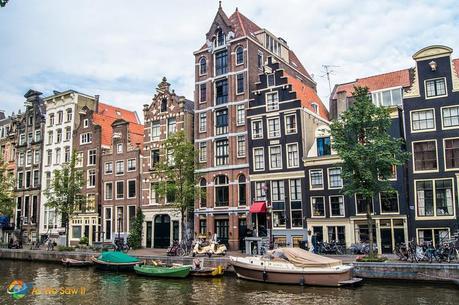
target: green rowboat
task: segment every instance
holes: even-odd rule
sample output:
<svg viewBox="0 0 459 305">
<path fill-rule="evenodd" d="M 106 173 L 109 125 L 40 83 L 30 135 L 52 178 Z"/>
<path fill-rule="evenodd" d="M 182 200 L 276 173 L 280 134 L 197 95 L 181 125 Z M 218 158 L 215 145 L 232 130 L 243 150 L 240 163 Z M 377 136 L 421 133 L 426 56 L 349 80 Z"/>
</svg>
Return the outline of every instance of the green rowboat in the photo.
<svg viewBox="0 0 459 305">
<path fill-rule="evenodd" d="M 137 274 L 149 276 L 154 277 L 159 277 L 180 278 L 184 278 L 188 276 L 191 270 L 191 266 L 179 266 L 167 267 L 148 265 L 138 265 L 133 267 Z"/>
</svg>

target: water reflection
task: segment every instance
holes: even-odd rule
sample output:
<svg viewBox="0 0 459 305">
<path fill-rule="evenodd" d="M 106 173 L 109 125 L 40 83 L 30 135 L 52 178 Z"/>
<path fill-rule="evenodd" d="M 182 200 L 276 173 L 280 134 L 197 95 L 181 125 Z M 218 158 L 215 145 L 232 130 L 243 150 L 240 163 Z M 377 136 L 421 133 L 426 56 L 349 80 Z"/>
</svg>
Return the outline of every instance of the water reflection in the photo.
<svg viewBox="0 0 459 305">
<path fill-rule="evenodd" d="M 135 274 L 100 272 L 92 269 L 68 269 L 55 264 L 34 263 L 2 260 L 0 264 L 0 282 L 3 288 L 0 294 L 0 304 L 14 304 L 41 305 L 68 304 L 95 305 L 114 304 L 126 305 L 141 304 L 158 305 L 175 304 L 179 305 L 192 304 L 217 304 L 221 305 L 246 304 L 283 304 L 333 304 L 342 305 L 354 304 L 358 305 L 379 304 L 455 304 L 459 296 L 459 291 L 452 286 L 444 285 L 437 285 L 377 282 L 367 282 L 362 287 L 350 289 L 344 288 L 307 287 L 275 285 L 251 282 L 238 279 L 234 277 L 228 277 L 213 279 L 200 278 L 179 280 L 169 279 L 155 279 L 136 276 Z M 87 292 L 83 295 L 28 295 L 23 299 L 14 301 L 11 296 L 6 294 L 6 287 L 14 279 L 21 279 L 32 284 L 36 287 L 44 288 L 49 287 L 53 288 L 68 287 L 78 288 L 85 287 Z"/>
</svg>

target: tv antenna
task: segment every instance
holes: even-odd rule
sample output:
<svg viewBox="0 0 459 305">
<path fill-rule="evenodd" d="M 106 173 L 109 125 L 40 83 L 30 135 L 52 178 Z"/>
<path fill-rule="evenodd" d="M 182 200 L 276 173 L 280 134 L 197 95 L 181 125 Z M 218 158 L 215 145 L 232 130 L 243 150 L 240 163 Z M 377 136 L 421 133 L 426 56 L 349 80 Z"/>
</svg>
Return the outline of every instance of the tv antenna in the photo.
<svg viewBox="0 0 459 305">
<path fill-rule="evenodd" d="M 324 70 L 324 74 L 319 77 L 326 77 L 328 81 L 329 87 L 329 94 L 331 95 L 332 90 L 331 85 L 331 80 L 330 75 L 333 75 L 335 71 L 333 68 L 337 68 L 340 66 L 332 65 L 322 65 L 322 66 Z"/>
</svg>

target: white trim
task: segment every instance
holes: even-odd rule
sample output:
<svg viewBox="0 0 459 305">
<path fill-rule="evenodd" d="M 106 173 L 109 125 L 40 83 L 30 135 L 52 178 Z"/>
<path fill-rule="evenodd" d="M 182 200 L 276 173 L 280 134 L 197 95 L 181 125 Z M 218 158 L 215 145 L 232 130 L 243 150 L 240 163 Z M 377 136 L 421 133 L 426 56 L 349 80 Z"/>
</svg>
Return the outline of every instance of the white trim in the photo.
<svg viewBox="0 0 459 305">
<path fill-rule="evenodd" d="M 115 186 L 114 190 L 115 196 L 114 195 L 115 200 L 124 200 L 125 196 L 124 191 L 125 193 L 125 181 L 123 180 L 118 180 L 116 181 L 115 182 Z M 118 198 L 118 182 L 122 182 L 123 184 L 123 188 L 122 186 L 123 192 L 123 197 Z"/>
<path fill-rule="evenodd" d="M 266 122 L 268 131 L 267 138 L 269 139 L 273 139 L 280 138 L 281 136 L 281 125 L 280 116 L 274 116 L 272 117 L 266 118 Z M 277 123 L 278 128 L 277 131 L 278 135 L 272 135 L 273 131 L 270 127 L 270 121 L 274 121 L 277 120 L 278 125 Z"/>
<path fill-rule="evenodd" d="M 326 211 L 325 204 L 326 206 L 325 200 L 325 196 L 310 196 L 310 202 L 311 214 L 311 218 L 326 218 Z M 316 198 L 322 198 L 323 200 L 323 211 L 324 215 L 322 216 L 315 216 L 313 210 L 314 212 L 313 205 L 313 199 L 315 199 Z"/>
<path fill-rule="evenodd" d="M 251 122 L 251 126 L 250 127 L 252 132 L 252 136 L 251 138 L 252 140 L 257 139 L 263 139 L 263 131 L 264 133 L 263 127 L 263 123 L 262 119 L 255 119 L 250 121 Z M 256 122 L 260 122 L 261 126 L 260 131 L 261 132 L 256 134 L 260 136 L 255 136 L 254 129 L 254 123 Z"/>
<path fill-rule="evenodd" d="M 299 148 L 299 143 L 297 142 L 293 143 L 290 143 L 286 144 L 286 162 L 286 166 L 288 169 L 293 168 L 298 168 L 300 165 L 300 161 L 301 161 L 300 157 Z M 292 157 L 293 162 L 296 162 L 296 165 L 289 165 L 289 147 L 291 147 L 292 146 L 296 146 L 297 150 L 296 151 L 298 157 L 297 159 L 293 158 Z"/>
<path fill-rule="evenodd" d="M 269 164 L 269 170 L 278 170 L 283 168 L 282 153 L 282 146 L 280 145 L 271 145 L 273 146 L 268 146 L 268 150 Z M 271 158 L 271 149 L 277 147 L 279 148 L 280 158 L 280 166 L 278 167 L 273 168 L 271 165 L 272 165 Z"/>
<path fill-rule="evenodd" d="M 428 79 L 424 80 L 424 95 L 426 100 L 434 99 L 439 98 L 447 97 L 448 95 L 448 89 L 446 77 L 440 77 L 436 78 Z M 428 97 L 427 94 L 427 87 L 426 85 L 428 81 L 434 81 L 439 79 L 443 79 L 444 81 L 445 89 L 445 93 L 447 94 L 436 96 Z"/>
<path fill-rule="evenodd" d="M 106 181 L 108 182 L 104 182 L 103 195 L 104 201 L 106 201 L 113 200 L 114 198 L 114 186 L 113 181 Z M 112 190 L 111 194 L 112 198 L 111 199 L 107 198 L 106 193 L 107 195 L 107 184 L 111 184 L 112 186 Z"/>
<path fill-rule="evenodd" d="M 366 210 L 364 213 L 358 213 L 357 202 L 357 194 L 354 194 L 355 210 L 355 216 L 360 216 L 365 215 L 367 214 Z M 372 207 L 372 211 L 371 215 L 374 215 L 375 213 L 374 200 L 373 196 L 371 199 Z"/>
<path fill-rule="evenodd" d="M 416 242 L 419 243 L 420 243 L 419 238 L 419 231 L 424 230 L 422 231 L 429 230 L 433 233 L 432 236 L 432 241 L 434 245 L 436 243 L 435 238 L 434 230 L 441 230 L 448 231 L 448 235 L 450 239 L 451 235 L 451 232 L 449 227 L 430 227 L 426 228 L 416 228 Z"/>
<path fill-rule="evenodd" d="M 316 168 L 318 169 L 309 169 L 309 189 L 312 190 L 324 190 L 325 185 L 324 182 L 324 176 L 323 169 L 322 169 Z M 322 187 L 320 188 L 316 188 L 312 187 L 312 183 L 311 172 L 314 171 L 320 171 L 322 176 Z"/>
<path fill-rule="evenodd" d="M 335 189 L 342 189 L 344 183 L 342 177 L 342 167 L 331 167 L 327 168 L 327 179 L 328 189 L 334 190 Z M 333 169 L 338 169 L 338 168 L 340 169 L 340 173 L 341 185 L 340 187 L 331 187 L 330 180 L 330 170 Z"/>
<path fill-rule="evenodd" d="M 433 108 L 426 108 L 424 109 L 419 109 L 413 110 L 409 112 L 410 122 L 410 132 L 413 133 L 418 133 L 427 132 L 436 131 L 436 124 L 435 109 Z M 420 112 L 425 112 L 430 110 L 434 111 L 433 112 L 433 128 L 426 129 L 414 130 L 413 125 L 413 113 Z"/>
<path fill-rule="evenodd" d="M 451 219 L 455 219 L 456 212 L 455 185 L 453 177 L 446 177 L 442 178 L 418 179 L 413 179 L 414 189 L 415 220 L 430 220 Z M 437 205 L 436 198 L 436 180 L 451 180 L 452 184 L 452 204 L 453 214 L 451 215 L 437 216 L 436 205 Z M 418 216 L 417 191 L 417 183 L 422 181 L 432 181 L 433 203 L 433 209 L 434 215 Z"/>
<path fill-rule="evenodd" d="M 296 112 L 292 113 L 284 113 L 284 125 L 285 135 L 296 134 L 298 131 L 298 125 Z M 287 127 L 287 117 L 291 117 L 292 116 L 294 117 L 295 125 L 295 130 L 290 132 L 289 133 L 289 129 Z"/>
<path fill-rule="evenodd" d="M 266 163 L 264 147 L 254 147 L 252 148 L 253 164 L 253 171 L 255 172 L 260 171 L 264 171 L 265 169 L 265 163 Z M 256 163 L 255 150 L 261 150 L 263 153 L 263 168 L 258 168 L 256 167 Z"/>
<path fill-rule="evenodd" d="M 382 211 L 382 207 L 381 192 L 378 193 L 380 208 L 380 215 L 399 215 L 400 213 L 400 207 L 399 192 L 397 191 L 395 191 L 397 199 L 397 212 L 384 212 Z"/>
<path fill-rule="evenodd" d="M 128 199 L 132 199 L 137 198 L 138 193 L 137 188 L 137 179 L 129 179 L 127 180 L 126 181 L 126 198 Z M 129 195 L 129 182 L 130 182 L 133 181 L 135 182 L 135 196 L 131 197 Z"/>
<path fill-rule="evenodd" d="M 437 139 L 426 139 L 422 140 L 412 141 L 411 145 L 412 151 L 412 159 L 413 173 L 417 174 L 418 173 L 430 173 L 439 172 L 438 152 L 438 150 Z M 416 171 L 415 163 L 415 159 L 414 144 L 417 143 L 422 143 L 425 142 L 435 142 L 436 155 L 436 159 L 437 167 L 435 170 L 426 170 Z"/>
<path fill-rule="evenodd" d="M 332 218 L 345 218 L 346 213 L 345 208 L 345 200 L 344 195 L 330 195 L 328 196 L 329 204 L 329 209 L 330 213 L 329 217 Z M 342 215 L 334 215 L 332 214 L 331 199 L 333 197 L 338 197 L 342 198 L 343 212 L 345 213 Z"/>
<path fill-rule="evenodd" d="M 441 122 L 442 129 L 444 130 L 459 129 L 459 124 L 454 126 L 449 127 L 445 127 L 444 124 L 443 110 L 447 108 L 458 108 L 458 117 L 459 115 L 459 105 L 455 105 L 451 106 L 444 106 L 440 108 Z"/>
<path fill-rule="evenodd" d="M 444 166 L 444 170 L 445 172 L 454 171 L 458 171 L 459 169 L 459 167 L 451 168 L 447 168 L 446 151 L 446 140 L 454 140 L 459 139 L 459 137 L 451 137 L 449 138 L 443 138 L 443 154 Z"/>
</svg>

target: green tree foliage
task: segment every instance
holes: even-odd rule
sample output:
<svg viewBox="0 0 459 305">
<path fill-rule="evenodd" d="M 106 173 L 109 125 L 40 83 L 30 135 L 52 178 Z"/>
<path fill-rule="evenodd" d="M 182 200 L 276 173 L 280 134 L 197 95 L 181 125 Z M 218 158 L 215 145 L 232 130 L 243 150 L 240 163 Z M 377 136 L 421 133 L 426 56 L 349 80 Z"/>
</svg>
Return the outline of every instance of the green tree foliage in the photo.
<svg viewBox="0 0 459 305">
<path fill-rule="evenodd" d="M 5 6 L 8 2 L 10 0 L 0 0 L 0 7 L 5 7 Z"/>
<path fill-rule="evenodd" d="M 62 222 L 65 226 L 66 232 L 66 244 L 69 245 L 69 220 L 75 213 L 80 211 L 84 212 L 86 199 L 82 194 L 83 179 L 82 172 L 76 169 L 76 153 L 74 150 L 70 162 L 63 164 L 61 168 L 53 172 L 53 178 L 48 189 L 45 190 L 45 195 L 47 198 L 47 207 L 55 209 L 56 213 L 62 217 Z"/>
<path fill-rule="evenodd" d="M 343 192 L 350 197 L 360 193 L 366 200 L 366 214 L 369 233 L 370 252 L 369 256 L 373 258 L 373 223 L 371 213 L 372 198 L 377 196 L 379 192 L 394 192 L 388 179 L 392 174 L 392 165 L 403 165 L 410 155 L 403 151 L 404 143 L 403 139 L 395 139 L 388 133 L 391 126 L 390 108 L 378 107 L 373 104 L 369 93 L 368 88 L 354 87 L 353 96 L 356 100 L 351 107 L 341 115 L 340 119 L 331 123 L 332 147 L 338 154 L 343 161 L 342 166 L 342 177 L 344 181 Z"/>
<path fill-rule="evenodd" d="M 185 219 L 189 210 L 194 204 L 194 198 L 196 190 L 195 183 L 195 164 L 196 152 L 193 143 L 187 140 L 184 132 L 180 131 L 168 137 L 163 146 L 165 157 L 160 160 L 155 168 L 155 173 L 160 179 L 156 186 L 156 191 L 159 196 L 163 198 L 167 198 L 167 202 L 173 202 L 172 206 L 180 210 L 182 223 L 182 236 L 185 236 Z"/>
<path fill-rule="evenodd" d="M 14 201 L 13 189 L 14 185 L 14 180 L 12 176 L 8 173 L 7 168 L 7 162 L 3 158 L 0 153 L 0 215 L 3 215 L 11 217 L 13 216 L 15 204 Z"/>
<path fill-rule="evenodd" d="M 137 210 L 136 216 L 127 241 L 130 247 L 134 249 L 138 249 L 141 248 L 142 238 L 142 231 L 144 219 L 145 217 L 140 207 Z"/>
</svg>

